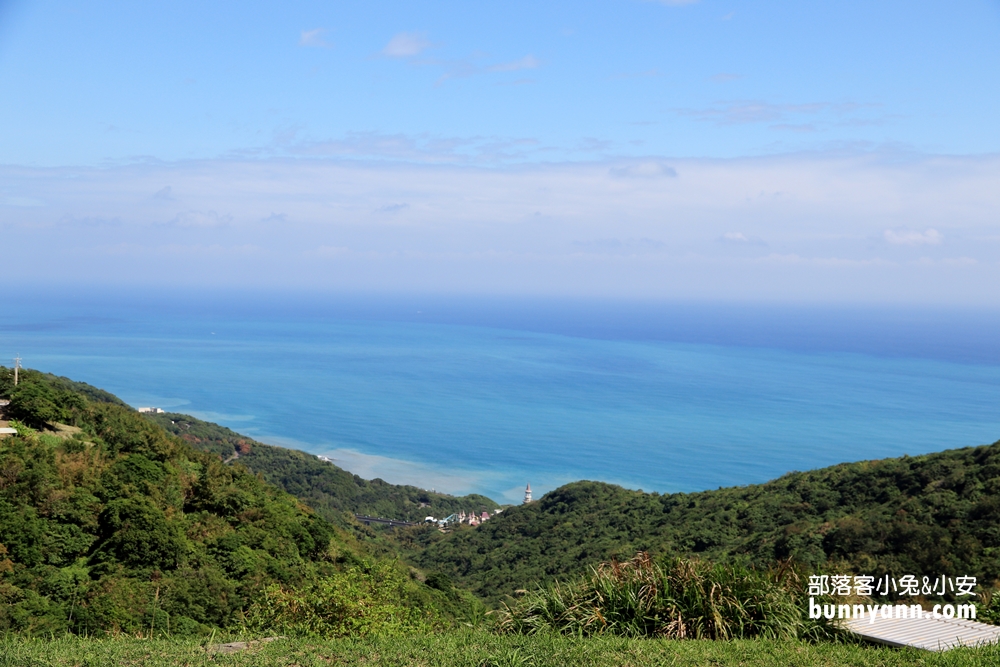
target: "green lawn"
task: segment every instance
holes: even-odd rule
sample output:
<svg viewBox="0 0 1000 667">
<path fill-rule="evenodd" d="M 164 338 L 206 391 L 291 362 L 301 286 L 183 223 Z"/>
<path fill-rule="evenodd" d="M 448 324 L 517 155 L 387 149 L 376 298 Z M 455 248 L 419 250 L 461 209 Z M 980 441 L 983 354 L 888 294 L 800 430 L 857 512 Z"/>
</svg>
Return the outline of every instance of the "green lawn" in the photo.
<svg viewBox="0 0 1000 667">
<path fill-rule="evenodd" d="M 470 632 L 398 639 L 332 640 L 281 639 L 227 655 L 206 651 L 206 642 L 175 640 L 112 639 L 96 640 L 69 638 L 46 640 L 14 638 L 0 641 L 0 667 L 61 667 L 258 666 L 313 667 L 335 665 L 504 667 L 509 666 L 593 666 L 666 665 L 693 666 L 742 665 L 818 666 L 823 665 L 893 666 L 898 665 L 962 665 L 991 666 L 1000 664 L 1000 647 L 956 650 L 938 654 L 913 650 L 899 650 L 861 645 L 763 641 L 672 641 L 607 638 L 576 639 L 548 636 L 498 636 L 485 633 Z"/>
</svg>

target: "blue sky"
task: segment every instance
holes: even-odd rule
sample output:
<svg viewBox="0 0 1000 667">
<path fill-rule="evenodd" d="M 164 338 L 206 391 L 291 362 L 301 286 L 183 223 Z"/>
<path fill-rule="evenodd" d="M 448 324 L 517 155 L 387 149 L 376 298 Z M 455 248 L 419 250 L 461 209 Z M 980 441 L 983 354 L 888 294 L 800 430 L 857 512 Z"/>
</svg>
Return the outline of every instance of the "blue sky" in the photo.
<svg viewBox="0 0 1000 667">
<path fill-rule="evenodd" d="M 1000 305 L 1000 73 L 1000 2 L 667 2 L 610 0 L 581 3 L 0 2 L 0 231 L 7 242 L 54 258 L 44 269 L 22 258 L 0 267 L 0 279 L 172 285 L 196 279 L 183 275 L 200 266 L 197 282 L 220 286 L 268 284 L 341 290 L 407 290 L 561 294 L 694 299 L 951 302 Z"/>
</svg>

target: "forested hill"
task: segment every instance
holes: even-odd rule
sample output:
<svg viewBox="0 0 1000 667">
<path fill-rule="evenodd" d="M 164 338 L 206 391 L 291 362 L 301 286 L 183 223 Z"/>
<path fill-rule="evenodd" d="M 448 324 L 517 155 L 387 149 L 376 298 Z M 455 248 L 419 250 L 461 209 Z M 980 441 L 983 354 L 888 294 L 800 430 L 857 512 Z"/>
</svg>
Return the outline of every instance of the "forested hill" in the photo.
<svg viewBox="0 0 1000 667">
<path fill-rule="evenodd" d="M 717 560 L 742 558 L 761 563 L 790 558 L 823 571 L 862 574 L 975 575 L 986 585 L 1000 578 L 1000 442 L 992 445 L 946 451 L 930 455 L 845 464 L 803 473 L 792 473 L 765 484 L 686 494 L 657 495 L 633 491 L 604 483 L 583 481 L 563 486 L 531 504 L 514 507 L 475 530 L 459 531 L 446 536 L 429 532 L 420 535 L 425 547 L 412 556 L 422 567 L 445 574 L 485 598 L 496 599 L 515 590 L 585 571 L 588 566 L 615 556 L 627 558 L 640 549 L 659 554 L 694 554 Z"/>
<path fill-rule="evenodd" d="M 315 579 L 370 550 L 305 507 L 302 501 L 344 526 L 347 512 L 417 519 L 461 509 L 493 509 L 496 504 L 483 496 L 452 497 L 360 478 L 302 452 L 263 445 L 217 425 L 176 414 L 145 418 L 105 391 L 29 370 L 15 390 L 5 369 L 0 369 L 0 397 L 11 399 L 5 415 L 35 429 L 0 440 L 0 629 L 29 627 L 36 632 L 145 627 L 164 613 L 186 628 L 231 627 L 249 600 L 270 581 L 293 585 Z M 854 463 L 785 476 L 765 484 L 686 494 L 648 494 L 598 482 L 578 482 L 561 487 L 531 504 L 511 508 L 480 526 L 443 534 L 426 526 L 397 531 L 393 544 L 445 591 L 449 579 L 492 601 L 521 588 L 572 576 L 604 560 L 646 550 L 658 555 L 693 554 L 716 560 L 743 559 L 764 564 L 786 558 L 831 573 L 977 576 L 986 586 L 1000 578 L 1000 442 L 923 456 Z M 410 591 L 421 604 L 444 604 L 437 592 L 410 581 Z M 265 479 L 298 497 L 301 503 Z"/>
<path fill-rule="evenodd" d="M 306 589 L 332 577 L 345 577 L 358 598 L 361 582 L 372 580 L 396 597 L 381 606 L 401 618 L 438 620 L 451 613 L 462 600 L 450 588 L 450 597 L 405 576 L 405 570 L 392 562 L 375 563 L 364 546 L 291 496 L 240 466 L 225 465 L 217 455 L 194 449 L 188 442 L 169 434 L 106 392 L 47 374 L 26 370 L 15 388 L 9 369 L 0 368 L 0 397 L 10 403 L 0 407 L 0 419 L 9 420 L 18 433 L 0 436 L 0 634 L 15 631 L 47 636 L 68 631 L 90 635 L 163 631 L 175 634 L 207 633 L 214 628 L 238 628 L 247 611 L 269 585 Z"/>
<path fill-rule="evenodd" d="M 493 511 L 499 505 L 487 497 L 475 494 L 459 497 L 434 492 L 412 486 L 390 484 L 380 479 L 366 480 L 308 453 L 260 443 L 219 425 L 182 414 L 169 413 L 145 415 L 151 420 L 190 443 L 195 448 L 215 454 L 232 463 L 238 463 L 263 476 L 265 480 L 282 488 L 300 499 L 326 518 L 343 526 L 346 514 L 359 514 L 411 521 L 421 521 L 427 516 L 444 517 L 460 511 Z"/>
</svg>

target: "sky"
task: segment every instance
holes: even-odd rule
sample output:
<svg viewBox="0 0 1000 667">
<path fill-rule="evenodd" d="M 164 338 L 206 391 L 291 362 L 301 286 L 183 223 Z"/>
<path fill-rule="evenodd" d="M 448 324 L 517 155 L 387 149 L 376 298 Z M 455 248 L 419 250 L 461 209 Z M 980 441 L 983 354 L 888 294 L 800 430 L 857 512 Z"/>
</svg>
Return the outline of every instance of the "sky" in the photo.
<svg viewBox="0 0 1000 667">
<path fill-rule="evenodd" d="M 7 284 L 299 289 L 788 302 L 1000 304 L 1000 1 L 758 2 L 609 0 L 602 2 L 61 2 L 0 0 L 0 279 Z"/>
</svg>

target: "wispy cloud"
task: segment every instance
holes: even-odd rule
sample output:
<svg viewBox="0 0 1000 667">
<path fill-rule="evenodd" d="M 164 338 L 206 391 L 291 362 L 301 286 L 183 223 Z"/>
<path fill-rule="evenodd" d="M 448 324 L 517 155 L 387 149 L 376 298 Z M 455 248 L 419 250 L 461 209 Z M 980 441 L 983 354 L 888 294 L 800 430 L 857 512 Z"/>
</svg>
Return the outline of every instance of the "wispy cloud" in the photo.
<svg viewBox="0 0 1000 667">
<path fill-rule="evenodd" d="M 529 54 L 517 60 L 505 63 L 498 64 L 488 67 L 489 71 L 496 72 L 506 72 L 530 69 L 534 69 L 539 67 L 540 63 L 535 57 Z"/>
<path fill-rule="evenodd" d="M 436 68 L 443 71 L 434 84 L 439 86 L 449 80 L 469 77 L 486 73 L 502 73 L 536 69 L 541 66 L 540 60 L 530 53 L 516 60 L 488 64 L 486 54 L 478 52 L 465 57 L 451 58 L 425 56 L 425 51 L 434 46 L 425 33 L 413 32 L 402 32 L 393 36 L 379 54 L 384 57 L 407 60 L 413 66 L 424 68 Z M 533 80 L 521 79 L 513 83 L 531 83 Z"/>
<path fill-rule="evenodd" d="M 725 83 L 735 81 L 743 78 L 743 76 L 739 74 L 729 73 L 719 73 L 712 76 L 711 79 L 713 82 L 720 83 Z"/>
<path fill-rule="evenodd" d="M 604 238 L 585 241 L 575 241 L 570 245 L 574 248 L 587 253 L 609 254 L 629 254 L 650 253 L 663 251 L 668 245 L 660 240 L 644 237 L 642 238 L 628 238 L 624 239 L 614 238 Z"/>
<path fill-rule="evenodd" d="M 1000 306 L 1000 257 L 997 243 L 980 240 L 1000 237 L 999 156 L 952 157 L 865 153 L 803 154 L 724 160 L 662 158 L 504 164 L 472 154 L 533 149 L 500 138 L 364 135 L 351 137 L 301 160 L 291 157 L 148 163 L 97 168 L 49 169 L 0 166 L 4 192 L 47 202 L 44 208 L 4 207 L 1 222 L 3 243 L 20 249 L 0 267 L 3 280 L 115 281 L 126 275 L 136 284 L 258 285 L 366 290 L 452 290 L 671 298 L 844 299 L 965 299 Z M 165 183 L 182 196 L 183 204 L 150 199 Z M 393 157 L 371 158 L 374 150 Z"/>
<path fill-rule="evenodd" d="M 813 123 L 777 123 L 770 126 L 771 129 L 782 131 L 802 133 L 810 133 L 818 131 L 817 125 Z"/>
<path fill-rule="evenodd" d="M 201 228 L 224 227 L 229 226 L 233 221 L 232 216 L 227 214 L 220 214 L 213 210 L 203 211 L 192 210 L 183 212 L 176 215 L 167 225 L 172 226 L 194 228 Z"/>
<path fill-rule="evenodd" d="M 367 132 L 356 132 L 339 139 L 306 142 L 284 147 L 287 152 L 294 155 L 322 157 L 412 161 L 426 163 L 493 163 L 527 159 L 541 149 L 540 143 L 533 138 L 471 137 L 453 137 L 425 134 L 414 135 Z"/>
<path fill-rule="evenodd" d="M 813 114 L 823 110 L 826 106 L 822 104 L 775 104 L 758 101 L 723 102 L 708 108 L 680 110 L 680 113 L 705 121 L 712 121 L 722 125 L 768 122 L 775 122 L 781 120 L 791 114 Z"/>
<path fill-rule="evenodd" d="M 405 203 L 395 203 L 391 204 L 387 204 L 379 207 L 375 210 L 380 213 L 386 213 L 390 214 L 397 213 L 406 209 L 409 208 L 409 204 Z"/>
<path fill-rule="evenodd" d="M 336 258 L 345 256 L 351 252 L 350 248 L 343 246 L 337 246 L 321 245 L 315 249 L 312 253 L 306 253 L 326 258 Z"/>
<path fill-rule="evenodd" d="M 718 240 L 723 243 L 729 244 L 749 246 L 764 246 L 768 245 L 759 236 L 748 236 L 742 232 L 729 231 L 722 234 Z"/>
<path fill-rule="evenodd" d="M 299 45 L 303 47 L 320 48 L 330 48 L 334 45 L 325 40 L 326 29 L 322 28 L 316 28 L 309 30 L 303 30 L 300 34 Z"/>
<path fill-rule="evenodd" d="M 614 167 L 609 169 L 609 174 L 614 177 L 619 178 L 649 178 L 670 177 L 674 178 L 678 176 L 676 169 L 660 161 L 643 161 Z"/>
<path fill-rule="evenodd" d="M 774 123 L 776 128 L 790 124 L 788 120 L 803 116 L 818 116 L 823 115 L 832 116 L 840 122 L 846 117 L 859 112 L 871 109 L 875 105 L 866 105 L 854 103 L 839 103 L 821 102 L 792 104 L 788 103 L 772 103 L 755 100 L 720 102 L 710 107 L 698 109 L 677 109 L 676 113 L 704 121 L 714 122 L 720 125 L 734 125 L 758 123 Z"/>
<path fill-rule="evenodd" d="M 606 152 L 612 148 L 613 144 L 611 141 L 594 137 L 587 137 L 580 140 L 577 145 L 576 150 L 589 153 L 598 152 Z"/>
<path fill-rule="evenodd" d="M 884 231 L 883 236 L 886 242 L 892 245 L 917 246 L 920 245 L 940 245 L 944 238 L 942 234 L 934 229 L 930 228 L 922 232 L 903 229 L 888 229 Z"/>
<path fill-rule="evenodd" d="M 44 202 L 40 199 L 31 197 L 17 196 L 6 196 L 1 198 L 0 199 L 0 204 L 13 207 L 28 208 L 40 207 L 44 206 Z"/>
<path fill-rule="evenodd" d="M 153 199 L 161 201 L 173 201 L 176 199 L 171 186 L 165 186 L 154 193 L 152 196 Z"/>
<path fill-rule="evenodd" d="M 620 72 L 609 77 L 609 80 L 622 80 L 638 78 L 649 78 L 662 76 L 662 72 L 655 68 L 636 72 Z"/>
<path fill-rule="evenodd" d="M 411 58 L 420 54 L 433 45 L 427 38 L 426 33 L 416 32 L 400 32 L 392 37 L 381 52 L 384 56 L 392 58 Z"/>
</svg>

